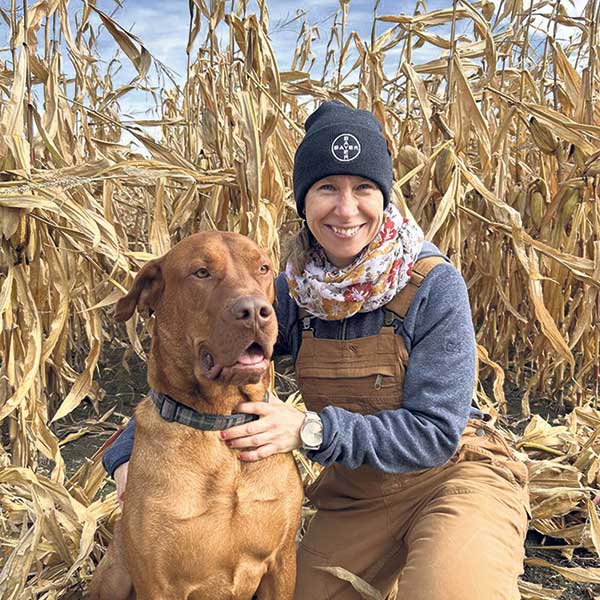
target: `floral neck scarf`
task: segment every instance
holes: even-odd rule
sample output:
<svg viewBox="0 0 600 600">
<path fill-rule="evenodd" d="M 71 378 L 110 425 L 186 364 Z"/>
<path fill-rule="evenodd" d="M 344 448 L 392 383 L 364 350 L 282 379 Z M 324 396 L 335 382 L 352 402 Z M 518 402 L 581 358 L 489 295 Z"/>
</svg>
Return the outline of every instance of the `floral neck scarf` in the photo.
<svg viewBox="0 0 600 600">
<path fill-rule="evenodd" d="M 301 272 L 296 271 L 288 261 L 285 271 L 290 294 L 297 304 L 316 317 L 327 320 L 340 320 L 361 312 L 370 312 L 390 302 L 398 292 L 408 284 L 412 273 L 412 267 L 420 252 L 424 239 L 424 234 L 420 227 L 402 216 L 394 205 L 389 204 L 385 211 L 382 224 L 376 236 L 347 267 L 337 268 L 328 261 L 324 250 L 318 243 L 308 250 L 304 267 Z"/>
</svg>

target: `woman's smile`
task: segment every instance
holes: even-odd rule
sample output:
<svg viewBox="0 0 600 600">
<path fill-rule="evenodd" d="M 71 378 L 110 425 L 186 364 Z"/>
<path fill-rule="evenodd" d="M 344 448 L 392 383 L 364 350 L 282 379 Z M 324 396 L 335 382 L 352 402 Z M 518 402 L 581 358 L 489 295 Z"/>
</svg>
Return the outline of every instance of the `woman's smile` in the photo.
<svg viewBox="0 0 600 600">
<path fill-rule="evenodd" d="M 363 225 L 359 225 L 350 227 L 346 227 L 331 225 L 327 225 L 336 235 L 343 239 L 351 238 L 355 236 Z"/>
</svg>

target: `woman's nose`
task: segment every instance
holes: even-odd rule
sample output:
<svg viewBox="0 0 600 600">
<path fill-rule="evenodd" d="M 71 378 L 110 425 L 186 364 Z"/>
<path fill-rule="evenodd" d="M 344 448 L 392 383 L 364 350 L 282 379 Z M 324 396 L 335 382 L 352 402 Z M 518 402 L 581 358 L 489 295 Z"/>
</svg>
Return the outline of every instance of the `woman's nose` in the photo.
<svg viewBox="0 0 600 600">
<path fill-rule="evenodd" d="M 356 198 L 355 198 L 351 188 L 342 188 L 339 193 L 339 196 L 336 208 L 336 212 L 342 216 L 347 216 L 352 215 L 356 213 L 358 204 Z"/>
</svg>

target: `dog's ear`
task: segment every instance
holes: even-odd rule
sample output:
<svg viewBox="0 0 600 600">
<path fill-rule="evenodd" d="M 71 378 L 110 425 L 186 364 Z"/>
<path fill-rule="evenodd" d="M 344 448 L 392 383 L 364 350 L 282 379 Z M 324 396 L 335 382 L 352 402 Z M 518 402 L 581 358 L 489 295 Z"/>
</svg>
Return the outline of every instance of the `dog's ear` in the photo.
<svg viewBox="0 0 600 600">
<path fill-rule="evenodd" d="M 120 322 L 128 320 L 133 314 L 136 308 L 141 311 L 146 308 L 153 312 L 161 296 L 164 288 L 164 283 L 161 266 L 162 264 L 162 258 L 152 260 L 145 264 L 135 277 L 131 290 L 117 302 L 115 310 L 115 319 Z"/>
</svg>

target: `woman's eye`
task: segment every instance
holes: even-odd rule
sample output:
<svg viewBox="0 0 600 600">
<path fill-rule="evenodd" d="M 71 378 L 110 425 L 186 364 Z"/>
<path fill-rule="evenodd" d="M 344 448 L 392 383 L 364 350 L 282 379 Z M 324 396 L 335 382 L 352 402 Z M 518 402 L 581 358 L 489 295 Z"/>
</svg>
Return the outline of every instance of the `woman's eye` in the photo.
<svg viewBox="0 0 600 600">
<path fill-rule="evenodd" d="M 270 270 L 270 269 L 269 265 L 265 264 L 263 264 L 259 269 L 261 274 L 265 274 L 269 272 Z"/>
<path fill-rule="evenodd" d="M 335 189 L 333 185 L 331 184 L 323 184 L 319 186 L 319 190 L 328 191 L 332 191 Z"/>
<path fill-rule="evenodd" d="M 206 278 L 210 276 L 209 270 L 204 267 L 200 267 L 195 273 L 195 277 L 196 276 L 199 278 Z"/>
<path fill-rule="evenodd" d="M 362 190 L 367 190 L 372 189 L 374 188 L 373 184 L 369 183 L 362 183 L 357 186 L 357 189 Z"/>
</svg>

